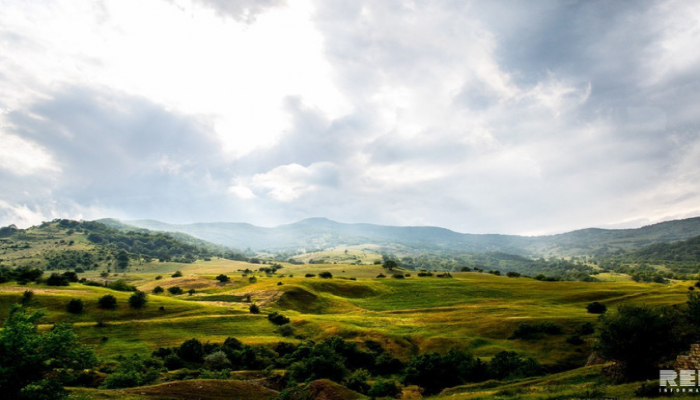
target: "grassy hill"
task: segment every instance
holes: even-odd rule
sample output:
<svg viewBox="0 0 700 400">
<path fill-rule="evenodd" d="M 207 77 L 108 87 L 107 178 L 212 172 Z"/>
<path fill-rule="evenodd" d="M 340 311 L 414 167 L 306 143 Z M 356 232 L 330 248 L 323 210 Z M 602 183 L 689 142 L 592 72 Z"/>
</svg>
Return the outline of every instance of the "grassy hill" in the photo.
<svg viewBox="0 0 700 400">
<path fill-rule="evenodd" d="M 110 228 L 100 224 L 58 220 L 25 230 L 5 229 L 0 237 L 2 264 L 6 267 L 54 268 L 46 272 L 82 271 L 77 276 L 86 280 L 63 286 L 49 286 L 46 280 L 0 283 L 0 324 L 5 320 L 12 305 L 22 300 L 28 290 L 34 294 L 24 305 L 31 310 L 43 310 L 46 314 L 39 322 L 39 331 L 49 332 L 55 324 L 69 322 L 81 342 L 92 347 L 101 361 L 97 373 L 108 377 L 124 355 L 137 354 L 147 359 L 156 350 L 177 347 L 193 337 L 207 346 L 219 346 L 230 337 L 238 339 L 248 352 L 277 358 L 280 342 L 301 347 L 311 342 L 319 344 L 338 336 L 363 351 L 378 347 L 404 364 L 428 352 L 445 353 L 452 349 L 467 352 L 487 363 L 504 350 L 535 360 L 543 367 L 543 376 L 501 381 L 489 381 L 450 388 L 435 398 L 546 397 L 587 393 L 592 396 L 633 397 L 636 385 L 611 385 L 602 380 L 599 367 L 585 367 L 596 335 L 581 331 L 586 324 L 597 325 L 598 315 L 587 312 L 586 305 L 597 300 L 612 310 L 623 305 L 684 306 L 692 281 L 650 283 L 621 279 L 605 282 L 543 281 L 525 277 L 510 277 L 475 271 L 419 276 L 414 270 L 399 268 L 389 272 L 379 264 L 384 245 L 341 246 L 319 253 L 307 253 L 303 264 L 277 261 L 280 268 L 272 273 L 270 265 L 223 258 L 211 251 L 216 248 L 198 247 L 196 239 L 186 242 L 166 234 Z M 271 368 L 251 368 L 223 373 L 198 370 L 202 364 L 159 374 L 153 385 L 136 389 L 105 390 L 93 388 L 75 388 L 75 398 L 189 398 L 195 393 L 200 397 L 216 399 L 223 390 L 252 398 L 276 398 L 286 384 L 274 379 L 295 366 L 290 362 L 274 373 Z M 118 280 L 148 294 L 146 307 L 138 310 L 127 304 L 132 293 L 89 283 Z M 362 398 L 337 383 L 319 382 L 298 388 L 300 396 L 312 390 L 350 398 Z M 696 239 L 643 249 L 643 254 L 677 254 L 695 246 Z M 158 260 L 157 254 L 163 251 L 189 250 L 198 259 L 188 263 Z M 514 335 L 525 324 L 532 326 L 556 326 L 555 330 L 525 338 Z M 106 295 L 114 296 L 118 302 L 115 311 L 98 308 L 98 299 Z M 129 254 L 129 267 L 115 274 L 114 267 L 120 250 Z M 279 327 L 267 317 L 274 312 L 289 318 L 290 324 Z M 76 315 L 66 309 L 71 299 L 81 299 L 84 310 Z M 406 397 L 421 391 L 414 385 L 401 386 Z M 522 256 L 504 255 L 500 261 L 519 260 Z M 308 263 L 312 257 L 327 259 L 327 263 Z M 252 304 L 258 306 L 260 314 L 249 312 Z M 320 278 L 320 272 L 329 272 L 333 278 Z M 180 287 L 181 294 L 169 293 L 172 287 Z M 157 287 L 165 290 L 157 295 L 154 291 Z M 223 274 L 229 281 L 216 279 Z M 88 265 L 79 264 L 86 257 Z M 395 372 L 389 379 L 399 379 Z"/>
</svg>

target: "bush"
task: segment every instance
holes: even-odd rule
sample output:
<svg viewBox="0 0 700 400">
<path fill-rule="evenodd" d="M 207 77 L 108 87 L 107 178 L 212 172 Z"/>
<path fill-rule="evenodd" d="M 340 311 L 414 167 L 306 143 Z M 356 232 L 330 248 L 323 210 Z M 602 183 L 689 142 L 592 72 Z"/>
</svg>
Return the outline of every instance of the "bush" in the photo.
<svg viewBox="0 0 700 400">
<path fill-rule="evenodd" d="M 387 277 L 383 274 L 381 273 L 377 275 L 376 278 L 385 278 Z"/>
<path fill-rule="evenodd" d="M 392 278 L 397 279 L 404 279 L 404 275 L 399 273 L 400 274 L 394 274 L 393 273 Z"/>
<path fill-rule="evenodd" d="M 373 397 L 395 397 L 401 393 L 401 389 L 396 385 L 395 381 L 391 380 L 385 380 L 381 378 L 378 378 L 373 386 L 369 390 L 367 394 Z"/>
<path fill-rule="evenodd" d="M 318 274 L 319 277 L 322 278 L 329 279 L 333 277 L 333 276 L 330 272 L 326 271 L 323 271 Z"/>
<path fill-rule="evenodd" d="M 221 283 L 225 283 L 230 281 L 230 278 L 227 276 L 223 274 L 221 274 L 216 277 L 217 281 L 218 279 Z"/>
<path fill-rule="evenodd" d="M 164 289 L 160 286 L 156 286 L 152 291 L 152 293 L 157 294 L 163 293 L 164 291 Z"/>
<path fill-rule="evenodd" d="M 371 387 L 367 382 L 370 378 L 369 372 L 365 369 L 358 369 L 348 376 L 343 383 L 344 386 L 352 390 L 362 394 L 367 394 Z"/>
<path fill-rule="evenodd" d="M 587 335 L 591 334 L 595 332 L 595 325 L 590 322 L 586 322 L 576 329 L 576 334 L 581 335 Z"/>
<path fill-rule="evenodd" d="M 180 287 L 176 286 L 174 286 L 169 288 L 168 287 L 168 292 L 174 295 L 179 295 L 183 293 L 183 291 Z"/>
<path fill-rule="evenodd" d="M 515 352 L 501 351 L 495 355 L 493 359 L 489 363 L 489 369 L 491 377 L 499 380 L 520 378 L 538 375 L 542 373 L 542 369 L 538 362 L 532 358 L 524 359 Z"/>
<path fill-rule="evenodd" d="M 508 277 L 512 277 L 513 278 L 520 277 L 521 275 L 521 274 L 517 272 L 510 271 L 506 273 L 507 278 Z"/>
<path fill-rule="evenodd" d="M 290 324 L 288 323 L 279 326 L 278 331 L 282 337 L 289 337 L 294 335 L 295 331 L 294 327 Z"/>
<path fill-rule="evenodd" d="M 120 363 L 117 367 L 114 373 L 108 376 L 104 383 L 104 387 L 110 389 L 141 386 L 151 382 L 157 379 L 162 365 L 159 361 L 152 360 L 143 360 L 136 354 L 127 357 L 121 356 L 119 359 Z"/>
<path fill-rule="evenodd" d="M 136 287 L 128 284 L 123 280 L 118 280 L 116 281 L 108 284 L 107 287 L 112 290 L 129 292 L 136 291 Z"/>
<path fill-rule="evenodd" d="M 75 314 L 79 314 L 83 312 L 84 306 L 84 305 L 81 299 L 71 299 L 68 303 L 66 308 L 69 313 Z"/>
<path fill-rule="evenodd" d="M 146 305 L 147 301 L 147 294 L 141 291 L 137 291 L 131 295 L 128 300 L 130 307 L 136 309 L 140 309 L 144 307 Z"/>
<path fill-rule="evenodd" d="M 170 354 L 164 357 L 164 366 L 170 371 L 179 369 L 183 367 L 184 365 L 183 361 L 175 354 Z"/>
<path fill-rule="evenodd" d="M 308 273 L 306 274 L 305 275 L 306 278 L 311 278 L 317 276 L 314 274 Z"/>
<path fill-rule="evenodd" d="M 249 312 L 252 314 L 259 314 L 260 312 L 260 308 L 255 304 L 251 304 L 249 308 Z"/>
<path fill-rule="evenodd" d="M 109 310 L 113 310 L 116 309 L 117 305 L 117 300 L 114 296 L 110 295 L 106 295 L 101 297 L 98 299 L 98 308 L 103 309 Z"/>
<path fill-rule="evenodd" d="M 67 278 L 57 273 L 52 273 L 48 279 L 46 280 L 46 284 L 50 286 L 68 286 L 69 282 Z"/>
<path fill-rule="evenodd" d="M 287 324 L 291 321 L 290 320 L 289 318 L 277 312 L 273 312 L 273 313 L 267 315 L 268 320 L 277 325 L 282 325 Z"/>
<path fill-rule="evenodd" d="M 587 308 L 588 313 L 597 314 L 602 314 L 606 312 L 607 311 L 607 307 L 603 304 L 599 302 L 593 302 L 588 304 L 586 308 Z"/>
<path fill-rule="evenodd" d="M 538 324 L 522 323 L 513 333 L 509 339 L 536 339 L 541 338 L 543 334 L 549 334 L 553 335 L 562 333 L 562 327 L 558 324 L 550 322 L 544 322 Z"/>
<path fill-rule="evenodd" d="M 207 355 L 204 359 L 204 364 L 205 368 L 212 370 L 220 370 L 231 367 L 231 363 L 224 352 L 219 350 L 211 354 Z"/>
<path fill-rule="evenodd" d="M 29 305 L 31 302 L 34 296 L 34 292 L 31 290 L 25 290 L 21 299 L 20 302 L 23 305 Z"/>
<path fill-rule="evenodd" d="M 172 278 L 176 278 L 181 277 L 183 276 L 182 272 L 178 270 L 179 271 L 177 271 L 173 274 L 171 276 Z"/>
<path fill-rule="evenodd" d="M 188 295 L 191 296 L 196 293 L 196 290 L 192 288 L 188 290 Z"/>
</svg>

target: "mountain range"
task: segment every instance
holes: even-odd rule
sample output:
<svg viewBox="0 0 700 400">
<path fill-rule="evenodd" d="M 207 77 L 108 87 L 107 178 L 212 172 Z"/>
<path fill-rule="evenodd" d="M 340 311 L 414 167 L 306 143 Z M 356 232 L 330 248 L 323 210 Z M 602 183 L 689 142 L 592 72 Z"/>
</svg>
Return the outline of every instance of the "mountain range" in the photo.
<svg viewBox="0 0 700 400">
<path fill-rule="evenodd" d="M 364 223 L 342 223 L 323 218 L 312 218 L 289 224 L 269 228 L 256 226 L 246 223 L 229 223 L 225 222 L 182 224 L 171 224 L 153 220 L 129 220 L 103 219 L 96 221 L 121 230 L 149 229 L 154 231 L 179 232 L 214 243 L 235 248 L 257 251 L 283 251 L 314 250 L 346 245 L 374 244 L 385 246 L 400 246 L 408 250 L 423 251 L 497 252 L 535 256 L 601 255 L 637 249 L 650 244 L 676 242 L 700 235 L 700 217 L 663 222 L 634 229 L 608 229 L 590 228 L 555 235 L 539 236 L 519 236 L 515 235 L 459 233 L 445 228 L 435 227 L 411 227 L 389 226 Z"/>
</svg>

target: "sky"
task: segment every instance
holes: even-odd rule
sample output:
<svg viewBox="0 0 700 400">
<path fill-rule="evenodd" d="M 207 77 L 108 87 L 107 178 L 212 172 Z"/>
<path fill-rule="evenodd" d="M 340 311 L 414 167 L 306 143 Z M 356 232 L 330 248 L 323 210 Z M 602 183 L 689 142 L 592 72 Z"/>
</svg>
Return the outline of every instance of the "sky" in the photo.
<svg viewBox="0 0 700 400">
<path fill-rule="evenodd" d="M 0 225 L 31 226 L 51 219 L 153 219 L 173 223 L 228 221 L 273 226 L 321 216 L 342 222 L 440 226 L 464 233 L 549 234 L 590 227 L 627 228 L 700 215 L 700 7 L 699 1 L 443 0 L 423 1 L 267 0 L 0 0 Z"/>
</svg>

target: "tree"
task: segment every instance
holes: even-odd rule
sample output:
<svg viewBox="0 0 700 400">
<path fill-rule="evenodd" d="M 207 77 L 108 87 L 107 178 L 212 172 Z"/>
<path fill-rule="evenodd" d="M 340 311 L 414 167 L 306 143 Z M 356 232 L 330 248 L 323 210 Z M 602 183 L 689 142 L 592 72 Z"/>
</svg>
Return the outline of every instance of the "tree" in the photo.
<svg viewBox="0 0 700 400">
<path fill-rule="evenodd" d="M 192 288 L 188 290 L 188 295 L 191 296 L 196 293 L 196 290 L 193 288 Z"/>
<path fill-rule="evenodd" d="M 173 287 L 168 288 L 168 292 L 174 295 L 179 295 L 183 293 L 182 289 L 181 288 L 177 286 L 173 286 Z"/>
<path fill-rule="evenodd" d="M 671 357 L 682 348 L 682 336 L 675 330 L 683 323 L 671 309 L 655 309 L 645 306 L 620 306 L 616 313 L 601 315 L 599 324 L 596 350 L 604 359 L 616 362 L 618 376 L 614 377 L 620 381 L 635 380 L 652 377 L 658 374 L 658 365 L 666 357 Z"/>
<path fill-rule="evenodd" d="M 333 277 L 332 273 L 327 271 L 323 271 L 318 274 L 319 277 L 322 278 L 329 279 Z"/>
<path fill-rule="evenodd" d="M 140 309 L 142 308 L 146 305 L 147 301 L 147 294 L 141 291 L 137 291 L 131 295 L 128 300 L 130 307 L 134 308 L 135 309 Z"/>
<path fill-rule="evenodd" d="M 260 312 L 260 311 L 259 307 L 255 304 L 251 304 L 249 308 L 249 312 L 252 314 L 259 314 Z"/>
<path fill-rule="evenodd" d="M 29 305 L 31 302 L 34 296 L 34 292 L 31 290 L 25 290 L 21 299 L 20 302 L 23 305 Z"/>
<path fill-rule="evenodd" d="M 182 343 L 177 352 L 177 355 L 183 360 L 189 362 L 202 362 L 202 358 L 204 355 L 204 351 L 202 343 L 196 339 L 192 338 Z"/>
<path fill-rule="evenodd" d="M 225 283 L 230 281 L 230 278 L 227 276 L 223 274 L 221 274 L 216 277 L 217 281 L 218 279 L 221 283 Z"/>
<path fill-rule="evenodd" d="M 277 312 L 273 312 L 273 313 L 267 315 L 268 320 L 277 325 L 282 325 L 287 324 L 291 321 L 290 320 L 289 318 Z"/>
<path fill-rule="evenodd" d="M 117 299 L 112 295 L 107 295 L 103 296 L 98 299 L 98 308 L 109 310 L 112 310 L 116 309 L 117 305 Z"/>
<path fill-rule="evenodd" d="M 57 370 L 81 370 L 92 367 L 98 362 L 91 349 L 80 344 L 68 324 L 57 324 L 51 331 L 42 334 L 38 332 L 37 321 L 44 315 L 40 312 L 28 313 L 18 305 L 13 305 L 0 333 L 0 388 L 3 398 L 22 399 L 60 399 L 68 396 L 58 377 Z"/>
<path fill-rule="evenodd" d="M 398 264 L 396 261 L 389 259 L 390 260 L 386 260 L 383 265 L 383 268 L 387 269 L 391 272 L 394 268 L 398 268 Z"/>
<path fill-rule="evenodd" d="M 129 262 L 129 257 L 127 252 L 121 249 L 115 258 L 116 262 L 116 269 L 118 270 L 122 270 L 122 271 L 128 268 Z"/>
<path fill-rule="evenodd" d="M 592 302 L 587 305 L 587 309 L 588 313 L 597 314 L 602 314 L 606 312 L 607 311 L 607 307 L 603 304 L 599 302 Z"/>
<path fill-rule="evenodd" d="M 183 276 L 182 272 L 178 270 L 179 271 L 177 271 L 173 274 L 170 276 L 174 278 L 181 277 Z"/>
<path fill-rule="evenodd" d="M 67 278 L 57 273 L 52 273 L 48 279 L 46 280 L 46 284 L 50 286 L 68 286 L 69 282 Z"/>
<path fill-rule="evenodd" d="M 164 289 L 160 286 L 156 286 L 153 290 L 152 292 L 155 294 L 159 294 L 164 292 Z"/>
<path fill-rule="evenodd" d="M 68 303 L 66 308 L 68 312 L 74 314 L 81 314 L 84 308 L 84 305 L 81 299 L 71 299 Z"/>
</svg>

